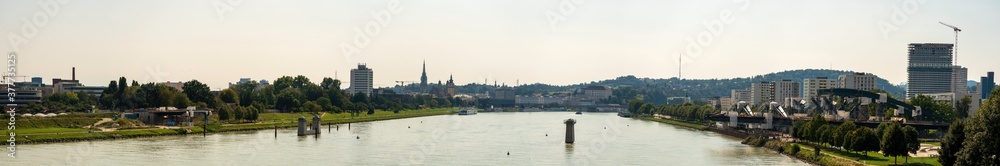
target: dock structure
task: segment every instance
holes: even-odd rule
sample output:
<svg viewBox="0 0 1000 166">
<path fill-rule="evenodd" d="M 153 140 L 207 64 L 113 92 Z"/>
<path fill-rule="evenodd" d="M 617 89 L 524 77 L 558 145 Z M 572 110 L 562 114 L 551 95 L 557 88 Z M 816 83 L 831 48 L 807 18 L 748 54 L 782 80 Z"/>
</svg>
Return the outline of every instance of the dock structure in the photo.
<svg viewBox="0 0 1000 166">
<path fill-rule="evenodd" d="M 302 117 L 298 118 L 298 136 L 313 135 L 317 135 L 321 134 L 320 125 L 321 118 L 318 116 L 313 116 L 311 125 L 308 125 L 306 121 L 307 121 L 305 117 Z"/>
</svg>

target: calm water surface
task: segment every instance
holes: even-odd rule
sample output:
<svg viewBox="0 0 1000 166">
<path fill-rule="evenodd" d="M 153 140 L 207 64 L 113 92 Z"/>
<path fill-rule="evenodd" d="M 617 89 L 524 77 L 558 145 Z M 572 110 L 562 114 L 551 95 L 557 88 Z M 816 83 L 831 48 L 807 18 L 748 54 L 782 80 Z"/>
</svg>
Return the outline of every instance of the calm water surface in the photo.
<svg viewBox="0 0 1000 166">
<path fill-rule="evenodd" d="M 609 113 L 587 113 L 578 116 L 570 112 L 536 112 L 532 113 L 483 113 L 469 116 L 447 115 L 351 124 L 350 130 L 344 123 L 329 133 L 324 125 L 322 135 L 298 137 L 294 129 L 279 129 L 277 139 L 272 130 L 201 135 L 171 136 L 117 140 L 45 144 L 18 146 L 16 159 L 6 158 L 0 159 L 0 165 L 283 165 L 506 165 L 757 165 L 808 165 L 802 162 L 769 150 L 741 145 L 740 140 L 714 133 L 694 130 L 653 122 L 621 118 Z M 576 118 L 576 144 L 564 144 L 565 126 L 562 121 L 569 118 Z"/>
</svg>

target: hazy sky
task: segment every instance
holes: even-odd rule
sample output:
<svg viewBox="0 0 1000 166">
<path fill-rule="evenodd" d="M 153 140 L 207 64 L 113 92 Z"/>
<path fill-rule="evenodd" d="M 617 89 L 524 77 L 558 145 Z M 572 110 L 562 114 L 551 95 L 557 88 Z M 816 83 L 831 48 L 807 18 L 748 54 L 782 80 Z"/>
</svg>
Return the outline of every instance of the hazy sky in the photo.
<svg viewBox="0 0 1000 166">
<path fill-rule="evenodd" d="M 121 76 L 145 82 L 182 81 L 197 79 L 217 89 L 242 77 L 272 80 L 283 75 L 305 75 L 317 82 L 323 77 L 334 77 L 336 71 L 341 80 L 348 80 L 349 70 L 364 62 L 375 71 L 375 86 L 392 86 L 396 80 L 419 81 L 421 61 L 426 59 L 429 81 L 446 80 L 451 73 L 458 84 L 496 80 L 508 84 L 544 83 L 564 85 L 629 75 L 641 77 L 668 78 L 677 76 L 678 54 L 684 54 L 683 78 L 722 78 L 743 77 L 785 70 L 812 68 L 830 68 L 874 73 L 894 83 L 906 82 L 907 43 L 954 43 L 954 32 L 937 22 L 942 21 L 962 28 L 959 38 L 959 63 L 969 68 L 969 78 L 976 80 L 987 71 L 1000 70 L 1000 0 L 941 1 L 889 0 L 885 1 L 855 0 L 808 1 L 796 0 L 738 1 L 677 1 L 655 0 L 605 1 L 591 0 L 425 0 L 245 1 L 233 3 L 226 0 L 160 0 L 42 1 L 2 0 L 0 4 L 0 32 L 7 40 L 0 40 L 0 52 L 18 51 L 18 74 L 43 77 L 48 85 L 52 78 L 70 78 L 71 66 L 77 67 L 77 78 L 86 85 L 102 86 Z"/>
</svg>

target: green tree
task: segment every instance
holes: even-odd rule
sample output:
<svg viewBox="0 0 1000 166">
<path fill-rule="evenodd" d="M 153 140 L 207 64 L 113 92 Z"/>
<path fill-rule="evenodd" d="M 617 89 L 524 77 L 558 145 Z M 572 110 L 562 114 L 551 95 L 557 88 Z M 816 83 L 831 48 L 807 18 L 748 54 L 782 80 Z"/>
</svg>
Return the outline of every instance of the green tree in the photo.
<svg viewBox="0 0 1000 166">
<path fill-rule="evenodd" d="M 835 133 L 833 136 L 831 144 L 833 144 L 833 146 L 838 146 L 843 148 L 848 146 L 849 145 L 848 140 L 851 140 L 847 137 L 850 136 L 850 132 L 854 131 L 857 127 L 853 122 L 854 121 L 848 121 L 840 125 L 835 129 Z"/>
<path fill-rule="evenodd" d="M 243 122 L 242 121 L 245 119 L 247 119 L 246 114 L 246 108 L 242 106 L 235 106 L 233 112 L 233 119 Z"/>
<path fill-rule="evenodd" d="M 868 151 L 880 151 L 880 144 L 879 139 L 876 135 L 874 131 L 866 127 L 861 127 L 849 132 L 849 133 L 846 137 L 844 148 L 851 151 L 861 152 L 866 156 Z"/>
<path fill-rule="evenodd" d="M 963 148 L 957 153 L 958 159 L 955 165 L 1000 165 L 1000 146 L 997 142 L 1000 138 L 1000 89 L 994 89 L 975 115 L 971 117 L 965 126 L 965 134 L 966 140 L 962 143 Z"/>
<path fill-rule="evenodd" d="M 227 88 L 229 89 L 222 90 L 219 95 L 219 98 L 225 103 L 230 103 L 239 104 L 239 96 L 237 92 L 231 88 Z"/>
<path fill-rule="evenodd" d="M 944 165 L 955 165 L 957 158 L 957 154 L 963 147 L 963 143 L 965 140 L 965 124 L 964 120 L 957 120 L 951 124 L 947 132 L 941 142 L 941 150 L 939 151 L 939 155 L 938 162 Z"/>
<path fill-rule="evenodd" d="M 239 99 L 237 103 L 242 106 L 249 106 L 257 96 L 258 94 L 254 92 L 259 84 L 257 81 L 250 80 L 252 81 L 250 81 L 236 84 L 233 88 L 229 88 L 234 90 L 238 96 L 237 98 Z"/>
<path fill-rule="evenodd" d="M 875 134 L 880 138 L 883 136 L 887 128 L 890 127 L 890 124 L 886 123 L 882 122 L 884 123 L 880 123 L 875 130 Z"/>
<path fill-rule="evenodd" d="M 908 153 L 915 153 L 920 149 L 919 133 L 914 127 L 906 125 L 908 126 L 904 127 L 903 128 L 904 134 L 907 152 L 908 152 L 905 156 L 905 162 L 908 163 L 909 154 Z"/>
<path fill-rule="evenodd" d="M 181 93 L 175 93 L 173 98 L 172 101 L 173 102 L 172 106 L 176 108 L 181 109 L 191 106 L 191 102 L 185 94 Z"/>
<path fill-rule="evenodd" d="M 304 111 L 311 112 L 320 112 L 322 111 L 322 107 L 320 105 L 313 101 L 308 101 L 303 104 Z"/>
<path fill-rule="evenodd" d="M 219 110 L 218 112 L 219 118 L 219 120 L 224 121 L 230 120 L 233 109 L 227 104 L 223 104 Z"/>
<path fill-rule="evenodd" d="M 821 143 L 823 137 L 822 136 L 823 130 L 822 132 L 821 127 L 826 126 L 828 123 L 824 117 L 820 115 L 815 115 L 812 119 L 810 124 L 809 129 L 808 137 L 812 142 Z"/>
<path fill-rule="evenodd" d="M 628 112 L 635 115 L 639 115 L 639 113 L 640 109 L 643 104 L 642 100 L 637 99 L 633 99 L 628 102 Z"/>
<path fill-rule="evenodd" d="M 197 80 L 190 80 L 192 81 L 185 82 L 182 87 L 182 92 L 186 95 L 188 99 L 195 103 L 200 102 L 206 103 L 210 107 L 217 108 L 217 103 L 213 102 L 215 97 L 211 92 L 208 86 L 204 84 Z"/>
<path fill-rule="evenodd" d="M 652 111 L 655 106 L 653 104 L 649 103 L 645 103 L 641 105 L 639 110 L 640 114 L 648 114 L 652 113 Z"/>
<path fill-rule="evenodd" d="M 956 103 L 955 107 L 955 117 L 957 118 L 964 119 L 968 117 L 968 112 L 970 111 L 971 107 L 972 100 L 968 97 L 970 96 L 966 96 Z"/>
<path fill-rule="evenodd" d="M 881 150 L 884 156 L 894 156 L 894 164 L 898 161 L 897 157 L 907 155 L 908 148 L 907 145 L 905 133 L 898 123 L 893 123 L 888 127 L 887 127 L 883 136 L 881 140 Z"/>
<path fill-rule="evenodd" d="M 821 143 L 830 143 L 831 138 L 833 133 L 833 128 L 832 130 L 831 125 L 824 125 L 819 128 L 819 132 L 818 134 L 819 138 L 817 142 Z"/>
<path fill-rule="evenodd" d="M 300 107 L 305 96 L 302 92 L 297 89 L 293 88 L 286 88 L 279 93 L 276 97 L 275 107 L 284 110 L 296 109 Z"/>
</svg>

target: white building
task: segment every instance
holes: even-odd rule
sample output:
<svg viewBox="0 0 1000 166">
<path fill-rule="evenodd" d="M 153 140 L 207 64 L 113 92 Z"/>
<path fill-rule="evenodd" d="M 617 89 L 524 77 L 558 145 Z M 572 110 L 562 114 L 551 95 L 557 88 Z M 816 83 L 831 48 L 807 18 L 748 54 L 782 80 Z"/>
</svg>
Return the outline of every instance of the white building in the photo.
<svg viewBox="0 0 1000 166">
<path fill-rule="evenodd" d="M 597 101 L 598 100 L 603 100 L 609 98 L 612 94 L 612 90 L 610 87 L 606 86 L 589 86 L 584 89 L 584 97 L 588 99 Z"/>
<path fill-rule="evenodd" d="M 878 78 L 876 76 L 866 73 L 856 73 L 848 75 L 841 75 L 838 79 L 838 83 L 837 87 L 840 88 L 854 89 L 858 90 L 869 91 L 876 89 L 877 83 Z"/>
<path fill-rule="evenodd" d="M 797 99 L 801 97 L 800 91 L 801 87 L 799 83 L 789 80 L 784 80 L 777 82 L 772 82 L 774 88 L 773 93 L 773 98 L 774 102 L 778 102 L 779 104 L 783 104 L 789 99 Z"/>
<path fill-rule="evenodd" d="M 747 90 L 743 89 L 741 90 L 733 89 L 731 95 L 731 100 L 732 100 L 731 104 L 733 104 L 737 103 L 741 101 L 750 102 L 752 101 L 752 94 L 751 90 Z"/>
<path fill-rule="evenodd" d="M 828 77 L 817 77 L 815 78 L 807 78 L 803 80 L 803 99 L 807 99 L 812 98 L 817 96 L 818 90 L 825 89 L 835 88 L 837 85 L 837 80 L 833 79 L 829 79 Z"/>
<path fill-rule="evenodd" d="M 720 97 L 719 100 L 720 109 L 723 110 L 728 110 L 732 109 L 732 104 L 734 103 L 732 98 L 730 97 Z"/>
<path fill-rule="evenodd" d="M 768 103 L 774 100 L 774 88 L 772 82 L 762 82 L 758 83 L 753 83 L 751 87 L 751 99 L 748 103 L 752 105 L 757 104 L 763 104 Z"/>
<path fill-rule="evenodd" d="M 359 64 L 358 68 L 350 70 L 351 76 L 350 74 L 351 80 L 349 90 L 348 92 L 353 93 L 364 93 L 369 95 L 372 94 L 373 86 L 373 69 L 367 68 L 365 64 Z"/>
</svg>

